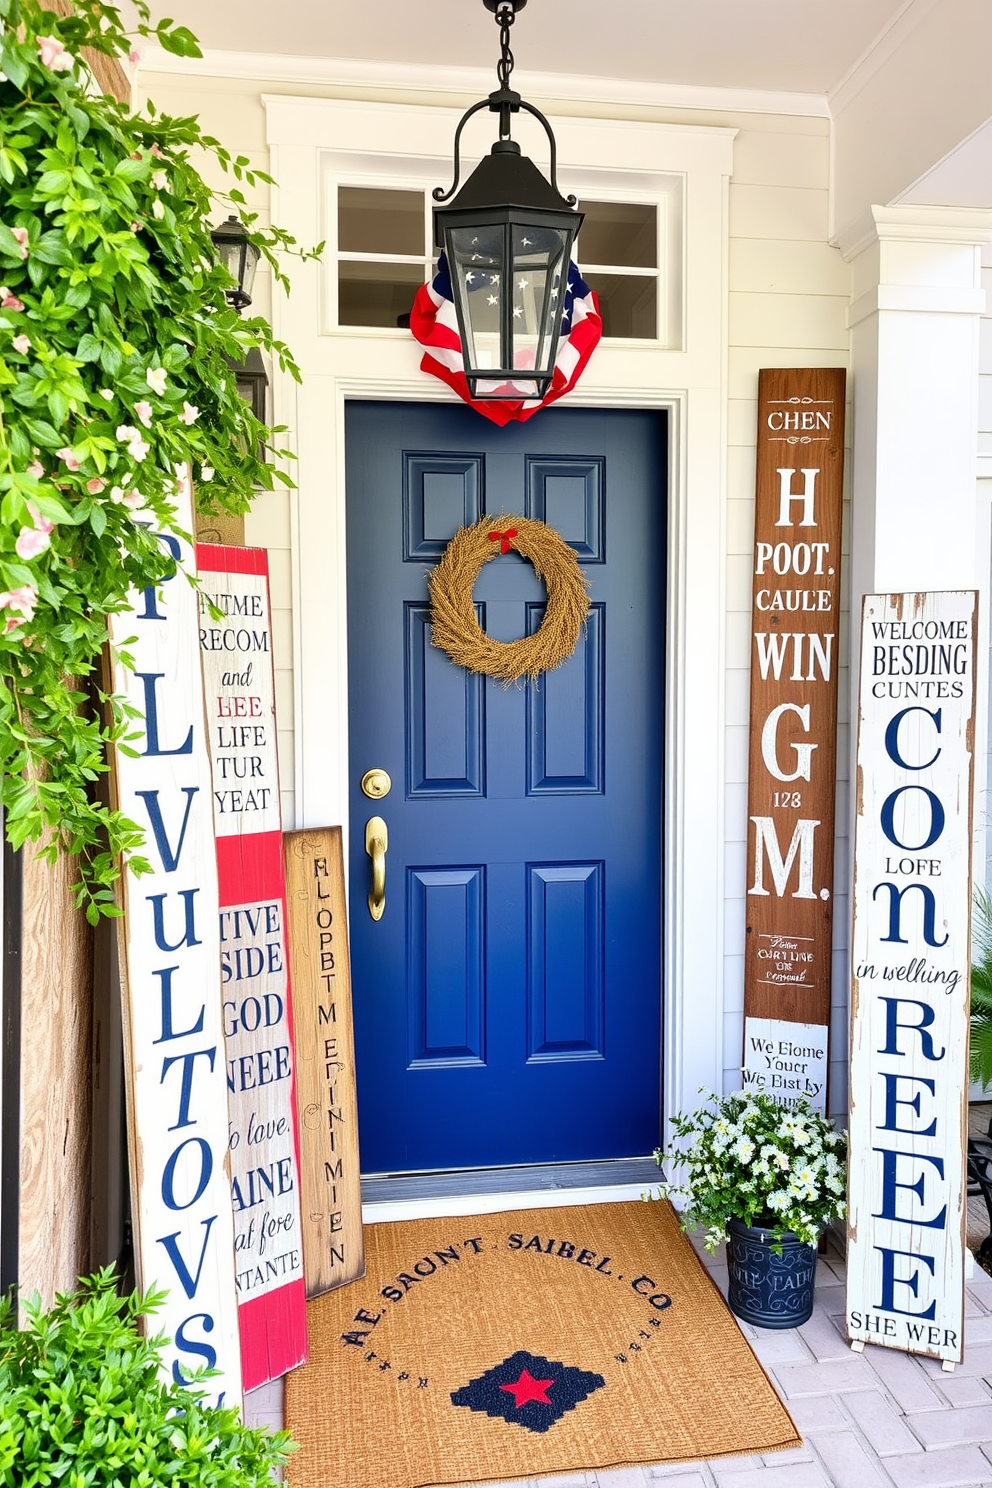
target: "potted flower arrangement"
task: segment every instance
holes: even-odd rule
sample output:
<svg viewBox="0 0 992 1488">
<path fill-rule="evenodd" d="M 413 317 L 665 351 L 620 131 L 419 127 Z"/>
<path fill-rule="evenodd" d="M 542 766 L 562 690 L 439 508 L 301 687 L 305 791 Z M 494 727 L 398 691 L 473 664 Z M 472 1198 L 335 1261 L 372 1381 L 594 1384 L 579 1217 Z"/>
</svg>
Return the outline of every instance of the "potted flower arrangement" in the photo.
<svg viewBox="0 0 992 1488">
<path fill-rule="evenodd" d="M 288 1433 L 244 1426 L 236 1408 L 209 1406 L 197 1382 L 184 1386 L 163 1374 L 160 1337 L 144 1337 L 140 1320 L 161 1304 L 162 1294 L 117 1296 L 113 1267 L 80 1282 L 77 1294 L 60 1294 L 52 1310 L 44 1311 L 37 1300 L 24 1303 L 22 1328 L 11 1327 L 11 1300 L 0 1301 L 0 1488 L 126 1488 L 271 1488 L 273 1474 L 284 1467 L 291 1445 Z"/>
<path fill-rule="evenodd" d="M 680 1183 L 663 1183 L 658 1195 L 675 1200 L 683 1229 L 706 1227 L 705 1246 L 712 1252 L 727 1241 L 730 1308 L 744 1321 L 767 1328 L 797 1327 L 812 1314 L 817 1239 L 829 1221 L 844 1216 L 846 1135 L 818 1114 L 804 1096 L 786 1110 L 765 1093 L 740 1092 L 725 1096 L 708 1095 L 708 1103 L 694 1113 L 677 1117 L 672 1124 L 677 1140 L 669 1149 L 655 1151 L 656 1162 L 676 1165 L 683 1171 Z"/>
</svg>

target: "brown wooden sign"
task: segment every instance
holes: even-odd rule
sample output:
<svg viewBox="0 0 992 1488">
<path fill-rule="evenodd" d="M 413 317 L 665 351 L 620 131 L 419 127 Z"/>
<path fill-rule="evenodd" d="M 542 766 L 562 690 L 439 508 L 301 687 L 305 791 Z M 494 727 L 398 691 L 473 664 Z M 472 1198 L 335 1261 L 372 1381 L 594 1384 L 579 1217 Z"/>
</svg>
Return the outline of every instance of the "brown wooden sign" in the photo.
<svg viewBox="0 0 992 1488">
<path fill-rule="evenodd" d="M 844 369 L 762 369 L 759 380 L 751 664 L 743 1084 L 790 1106 L 804 1093 L 821 1112 L 826 1106 L 833 913 L 834 814 L 845 383 Z"/>
<path fill-rule="evenodd" d="M 296 1087 L 301 1139 L 301 1197 L 305 1283 L 309 1299 L 365 1275 L 350 977 L 341 829 L 335 827 L 284 834 L 284 847 L 296 1057 Z"/>
</svg>

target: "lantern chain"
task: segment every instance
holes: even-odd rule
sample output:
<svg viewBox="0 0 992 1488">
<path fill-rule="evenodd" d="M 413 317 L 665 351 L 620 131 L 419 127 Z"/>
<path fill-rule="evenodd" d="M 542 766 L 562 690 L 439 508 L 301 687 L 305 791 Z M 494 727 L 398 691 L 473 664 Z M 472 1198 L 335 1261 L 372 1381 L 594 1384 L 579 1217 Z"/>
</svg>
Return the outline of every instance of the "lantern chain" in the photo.
<svg viewBox="0 0 992 1488">
<path fill-rule="evenodd" d="M 509 43 L 511 27 L 515 19 L 515 8 L 511 0 L 506 0 L 496 12 L 495 18 L 500 28 L 500 39 L 501 55 L 497 67 L 497 75 L 501 91 L 508 92 L 510 79 L 514 64 L 514 57 Z M 509 138 L 510 130 L 509 111 L 503 108 L 500 112 L 500 138 Z"/>
</svg>

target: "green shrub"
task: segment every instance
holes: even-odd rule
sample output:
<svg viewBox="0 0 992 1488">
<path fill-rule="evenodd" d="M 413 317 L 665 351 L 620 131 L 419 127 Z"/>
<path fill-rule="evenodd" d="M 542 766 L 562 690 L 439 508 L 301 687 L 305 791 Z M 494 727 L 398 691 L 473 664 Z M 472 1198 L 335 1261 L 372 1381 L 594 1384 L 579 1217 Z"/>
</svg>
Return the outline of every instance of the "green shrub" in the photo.
<svg viewBox="0 0 992 1488">
<path fill-rule="evenodd" d="M 12 1328 L 10 1301 L 0 1304 L 0 1484 L 8 1488 L 206 1488 L 270 1488 L 272 1471 L 285 1463 L 290 1445 L 288 1433 L 244 1427 L 235 1408 L 206 1406 L 202 1391 L 166 1382 L 161 1366 L 161 1337 L 143 1337 L 138 1321 L 161 1305 L 161 1294 L 117 1296 L 112 1267 L 82 1281 L 77 1294 L 60 1294 L 53 1309 L 44 1312 L 37 1300 L 24 1304 L 25 1322 L 20 1332 Z"/>
<path fill-rule="evenodd" d="M 992 901 L 986 892 L 978 890 L 974 900 L 973 951 L 971 976 L 970 1077 L 972 1081 L 983 1086 L 992 1085 Z"/>
</svg>

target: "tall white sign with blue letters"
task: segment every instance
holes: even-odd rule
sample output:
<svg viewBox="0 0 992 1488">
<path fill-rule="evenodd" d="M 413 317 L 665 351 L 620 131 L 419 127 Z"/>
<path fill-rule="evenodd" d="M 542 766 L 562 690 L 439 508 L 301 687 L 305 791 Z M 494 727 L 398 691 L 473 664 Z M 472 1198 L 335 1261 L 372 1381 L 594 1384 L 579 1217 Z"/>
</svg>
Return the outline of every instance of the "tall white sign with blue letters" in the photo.
<svg viewBox="0 0 992 1488">
<path fill-rule="evenodd" d="M 199 641 L 197 595 L 185 577 L 196 570 L 191 544 L 174 532 L 160 538 L 179 563 L 175 578 L 134 596 L 133 608 L 112 618 L 111 641 L 127 645 L 135 670 L 115 664 L 114 685 L 140 712 L 128 753 L 118 749 L 114 766 L 119 807 L 145 829 L 150 874 L 124 876 L 121 948 L 133 1224 L 138 1285 L 166 1290 L 166 1302 L 151 1324 L 169 1338 L 163 1366 L 176 1383 L 185 1384 L 191 1371 L 207 1366 L 220 1372 L 204 1385 L 212 1402 L 239 1405 L 242 1393 L 234 1257 L 234 1233 L 228 1158 L 228 1115 L 222 1006 L 217 869 Z M 187 481 L 180 481 L 176 526 L 192 530 L 191 495 Z"/>
<path fill-rule="evenodd" d="M 968 1045 L 974 706 L 977 600 L 973 591 L 866 596 L 862 620 L 853 932 L 847 1329 L 856 1350 L 866 1342 L 940 1358 L 949 1369 L 962 1358 L 966 1184 L 965 1138 Z"/>
</svg>

